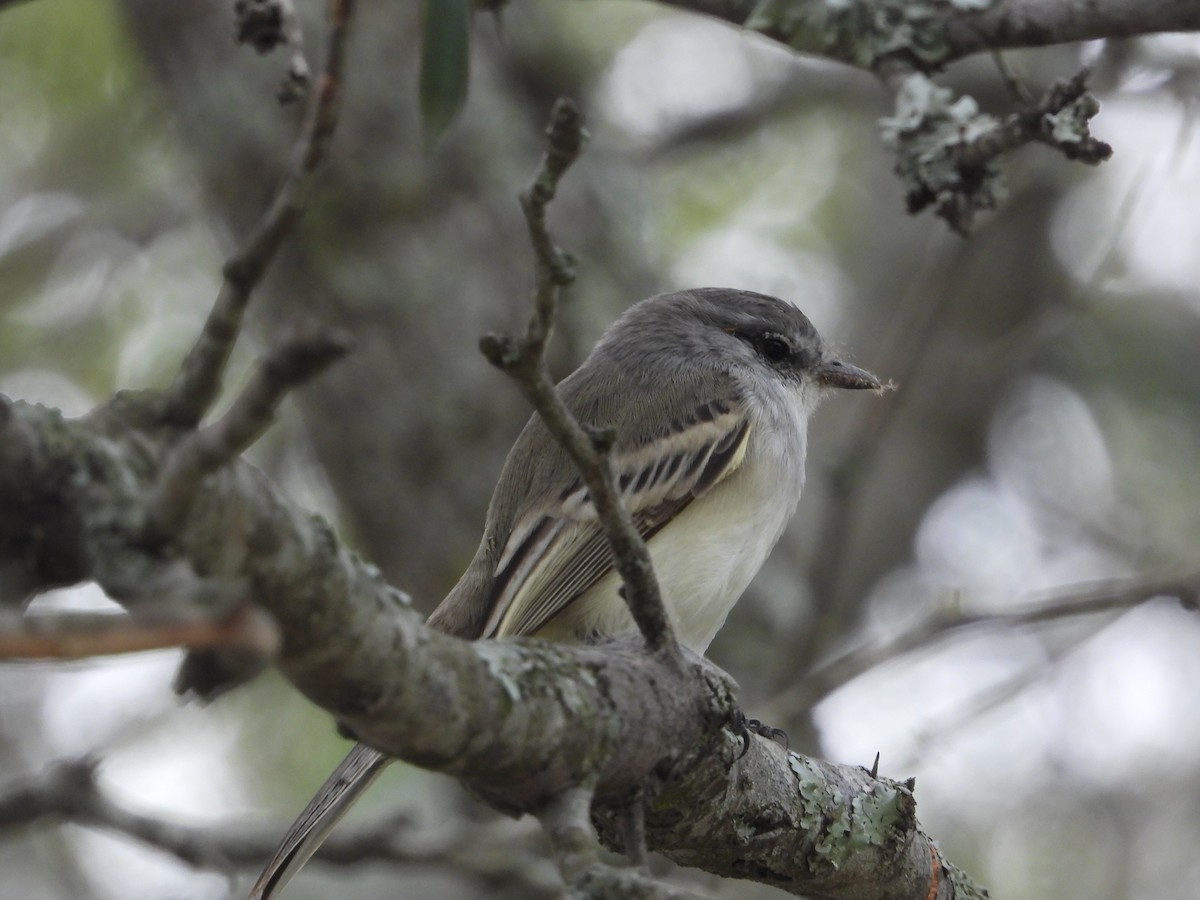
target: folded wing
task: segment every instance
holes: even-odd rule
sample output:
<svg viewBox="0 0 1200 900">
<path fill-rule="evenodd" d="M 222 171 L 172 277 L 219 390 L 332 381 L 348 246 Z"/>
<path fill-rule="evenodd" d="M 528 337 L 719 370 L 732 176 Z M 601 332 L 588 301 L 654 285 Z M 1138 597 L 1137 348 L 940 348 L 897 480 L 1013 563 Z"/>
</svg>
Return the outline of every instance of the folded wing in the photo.
<svg viewBox="0 0 1200 900">
<path fill-rule="evenodd" d="M 611 554 L 586 488 L 577 477 L 556 498 L 519 516 L 497 564 L 488 619 L 482 636 L 530 635 L 538 631 L 612 569 Z M 733 397 L 705 402 L 671 425 L 664 433 L 635 446 L 617 446 L 613 460 L 618 488 L 642 537 L 649 541 L 693 501 L 706 493 L 741 466 L 752 426 L 743 405 Z"/>
</svg>

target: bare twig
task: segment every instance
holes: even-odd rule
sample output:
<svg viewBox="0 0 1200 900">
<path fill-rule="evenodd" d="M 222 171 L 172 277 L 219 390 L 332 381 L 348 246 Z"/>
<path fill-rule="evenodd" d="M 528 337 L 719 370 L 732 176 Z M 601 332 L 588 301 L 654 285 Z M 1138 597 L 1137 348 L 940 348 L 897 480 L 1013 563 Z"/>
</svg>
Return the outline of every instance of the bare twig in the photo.
<svg viewBox="0 0 1200 900">
<path fill-rule="evenodd" d="M 202 332 L 165 395 L 164 416 L 167 421 L 185 427 L 194 427 L 209 409 L 219 393 L 224 370 L 237 337 L 249 298 L 282 242 L 303 212 L 315 171 L 325 152 L 340 113 L 345 45 L 356 0 L 330 0 L 325 67 L 317 81 L 300 134 L 293 149 L 288 169 L 269 207 L 242 246 L 228 260 L 223 268 L 224 282 Z"/>
<path fill-rule="evenodd" d="M 808 709 L 834 690 L 882 663 L 932 643 L 947 635 L 979 627 L 1008 628 L 1036 625 L 1068 618 L 1122 611 L 1159 597 L 1176 597 L 1186 609 L 1200 609 L 1200 572 L 1179 578 L 1101 582 L 1055 596 L 1019 609 L 985 613 L 968 613 L 956 608 L 936 609 L 901 632 L 879 642 L 850 649 L 818 667 L 807 677 L 768 701 L 766 705 L 774 715 Z"/>
<path fill-rule="evenodd" d="M 890 761 L 902 771 L 912 771 L 933 749 L 935 744 L 969 732 L 973 725 L 983 720 L 991 713 L 1002 708 L 1035 686 L 1046 682 L 1068 657 L 1096 635 L 1093 633 L 1071 641 L 1068 646 L 1050 650 L 1044 659 L 983 687 L 926 722 L 910 736 L 911 743 L 908 752 Z"/>
<path fill-rule="evenodd" d="M 1007 704 L 1035 685 L 1044 684 L 1049 675 L 1062 666 L 1075 654 L 1113 624 L 1116 619 L 1110 619 L 1105 624 L 1086 634 L 1073 637 L 1065 645 L 1051 649 L 1040 664 L 1020 671 L 974 694 L 969 700 L 928 723 L 914 735 L 909 759 L 900 761 L 901 766 L 913 766 L 933 743 L 951 733 L 960 733 L 970 725 Z M 1111 612 L 1126 612 L 1133 607 L 1159 598 L 1174 597 L 1190 612 L 1200 611 L 1200 572 L 1178 579 L 1165 579 L 1131 583 L 1111 582 L 1094 585 L 1075 594 L 1047 601 L 1029 610 L 1020 610 L 1000 618 L 999 624 L 1014 624 L 1004 619 L 1014 620 L 1016 624 L 1036 624 L 1064 617 Z M 980 624 L 990 624 L 985 616 L 979 616 Z"/>
<path fill-rule="evenodd" d="M 190 507 L 204 477 L 235 459 L 272 424 L 277 406 L 287 391 L 309 379 L 350 349 L 349 335 L 338 331 L 309 331 L 286 340 L 263 359 L 246 388 L 222 418 L 206 428 L 191 432 L 175 446 L 161 468 L 154 495 L 149 503 L 145 536 L 151 542 L 164 540 L 174 532 Z"/>
<path fill-rule="evenodd" d="M 564 404 L 546 371 L 544 354 L 553 329 L 560 288 L 574 280 L 573 259 L 554 242 L 546 223 L 546 209 L 564 172 L 580 153 L 585 136 L 579 111 L 572 101 L 561 98 L 555 105 L 547 131 L 548 148 L 530 188 L 520 197 L 537 263 L 537 283 L 533 311 L 525 335 L 518 337 L 489 334 L 481 338 L 481 349 L 490 362 L 513 376 L 554 437 L 562 444 L 579 469 L 613 553 L 614 563 L 624 582 L 624 598 L 649 648 L 678 661 L 679 653 L 646 547 L 618 493 L 608 455 L 614 436 L 606 431 L 583 428 Z"/>
</svg>

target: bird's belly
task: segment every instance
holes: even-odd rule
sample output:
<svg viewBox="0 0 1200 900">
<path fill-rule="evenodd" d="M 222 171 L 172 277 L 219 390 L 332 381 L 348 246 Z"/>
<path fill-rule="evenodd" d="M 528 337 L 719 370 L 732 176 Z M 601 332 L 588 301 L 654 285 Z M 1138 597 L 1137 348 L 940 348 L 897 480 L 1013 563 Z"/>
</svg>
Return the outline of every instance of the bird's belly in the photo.
<svg viewBox="0 0 1200 900">
<path fill-rule="evenodd" d="M 699 653 L 703 653 L 779 538 L 795 507 L 801 485 L 780 484 L 777 480 L 750 477 L 748 470 L 767 468 L 744 466 L 689 506 L 649 541 L 648 546 L 660 587 L 680 643 Z M 562 640 L 609 636 L 636 630 L 625 603 L 617 593 L 622 580 L 613 570 L 539 631 L 538 636 Z"/>
</svg>

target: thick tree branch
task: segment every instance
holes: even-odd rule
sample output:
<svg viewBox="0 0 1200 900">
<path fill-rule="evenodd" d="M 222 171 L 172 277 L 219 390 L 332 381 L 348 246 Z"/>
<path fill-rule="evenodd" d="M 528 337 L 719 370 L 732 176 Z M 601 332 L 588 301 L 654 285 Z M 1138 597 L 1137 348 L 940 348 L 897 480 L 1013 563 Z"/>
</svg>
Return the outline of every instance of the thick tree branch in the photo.
<svg viewBox="0 0 1200 900">
<path fill-rule="evenodd" d="M 939 0 L 708 0 L 663 0 L 667 5 L 704 13 L 763 34 L 800 52 L 817 55 L 873 71 L 888 57 L 901 56 L 928 73 L 974 53 L 1200 29 L 1200 6 L 1187 0 L 973 0 L 964 3 Z"/>
<path fill-rule="evenodd" d="M 393 755 L 458 778 L 498 808 L 535 812 L 580 785 L 594 791 L 593 815 L 620 817 L 636 789 L 646 792 L 648 846 L 684 863 L 722 874 L 764 881 L 810 897 L 925 900 L 931 884 L 931 843 L 918 829 L 905 786 L 871 778 L 863 770 L 807 760 L 760 740 L 738 761 L 741 741 L 727 726 L 734 709 L 733 686 L 712 664 L 691 655 L 684 673 L 629 642 L 577 648 L 533 640 L 468 643 L 427 630 L 400 594 L 338 544 L 323 521 L 290 508 L 250 467 L 236 463 L 213 474 L 179 531 L 172 561 L 158 560 L 139 539 L 139 500 L 156 480 L 154 463 L 170 436 L 130 425 L 128 403 L 115 402 L 82 420 L 65 421 L 54 411 L 18 403 L 9 408 L 0 435 L 6 458 L 22 461 L 18 471 L 0 471 L 0 558 L 32 533 L 43 535 L 40 553 L 53 555 L 58 545 L 84 562 L 76 574 L 98 580 L 184 564 L 213 583 L 239 582 L 278 622 L 283 641 L 278 667 L 297 687 L 371 744 Z M 40 504 L 25 505 L 28 485 L 43 485 Z M 955 897 L 953 882 L 944 878 L 934 897 Z M 34 564 L 24 577 L 36 584 L 46 573 Z"/>
</svg>

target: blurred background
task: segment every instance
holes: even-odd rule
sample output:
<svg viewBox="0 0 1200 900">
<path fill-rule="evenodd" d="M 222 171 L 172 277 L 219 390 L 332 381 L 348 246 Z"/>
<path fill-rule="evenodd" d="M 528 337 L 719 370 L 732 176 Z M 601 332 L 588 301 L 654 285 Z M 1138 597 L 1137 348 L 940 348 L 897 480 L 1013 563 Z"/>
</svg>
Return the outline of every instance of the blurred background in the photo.
<svg viewBox="0 0 1200 900">
<path fill-rule="evenodd" d="M 744 709 L 790 731 L 793 748 L 850 763 L 917 780 L 918 816 L 949 857 L 1006 900 L 1195 898 L 1200 867 L 1200 620 L 1171 599 L 1131 597 L 1108 612 L 1031 624 L 1004 617 L 1101 579 L 1151 579 L 1200 567 L 1200 211 L 1200 38 L 1178 36 L 1005 54 L 1006 69 L 1033 96 L 1087 61 L 1103 108 L 1092 129 L 1116 154 L 1094 171 L 1032 146 L 1009 161 L 1009 199 L 965 241 L 929 215 L 909 219 L 876 130 L 890 100 L 869 75 L 791 54 L 717 22 L 644 4 L 525 2 L 474 22 L 470 100 L 435 151 L 426 151 L 416 110 L 417 5 L 363 1 L 350 52 L 346 111 L 309 211 L 257 296 L 231 381 L 289 322 L 312 317 L 354 332 L 356 352 L 288 402 L 283 421 L 250 454 L 301 505 L 330 517 L 343 537 L 430 611 L 472 556 L 501 459 L 528 415 L 521 399 L 475 350 L 479 334 L 522 322 L 533 278 L 516 196 L 532 172 L 552 99 L 566 92 L 583 103 L 593 139 L 550 212 L 559 239 L 582 259 L 553 354 L 556 373 L 568 373 L 619 311 L 649 293 L 691 286 L 729 285 L 792 298 L 847 358 L 900 385 L 891 395 L 833 397 L 815 421 L 801 513 L 709 652 L 742 685 Z M 287 60 L 235 47 L 230 6 L 194 0 L 31 0 L 0 12 L 0 392 L 80 414 L 120 389 L 165 386 L 217 294 L 221 261 L 260 213 L 283 167 L 300 112 L 272 100 Z M 55 760 L 97 753 L 101 785 L 124 805 L 178 823 L 280 833 L 348 748 L 328 719 L 272 674 L 202 709 L 170 693 L 175 653 L 73 665 L 0 667 L 0 787 Z M 533 824 L 494 819 L 445 779 L 396 765 L 346 824 L 350 830 L 401 812 L 414 847 L 477 849 L 471 863 L 432 851 L 412 865 L 309 866 L 288 897 L 552 897 L 555 881 Z M 40 822 L 0 833 L 0 896 L 31 898 L 216 898 L 249 888 L 249 869 L 236 883 L 110 833 Z M 1018 104 L 993 58 L 956 64 L 940 80 L 1002 115 Z M 778 897 L 774 890 L 677 871 L 670 876 L 717 897 Z M 105 608 L 97 589 L 85 587 L 38 599 L 37 608 Z M 310 57 L 321 47 L 319 3 L 302 2 Z M 489 851 L 521 864 L 502 876 L 482 863 Z"/>
</svg>

